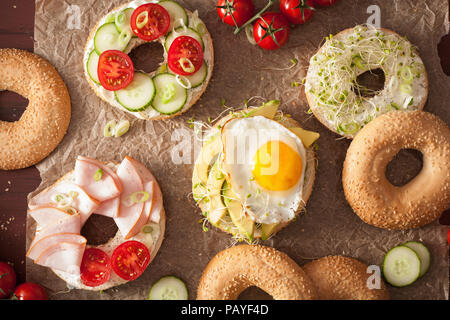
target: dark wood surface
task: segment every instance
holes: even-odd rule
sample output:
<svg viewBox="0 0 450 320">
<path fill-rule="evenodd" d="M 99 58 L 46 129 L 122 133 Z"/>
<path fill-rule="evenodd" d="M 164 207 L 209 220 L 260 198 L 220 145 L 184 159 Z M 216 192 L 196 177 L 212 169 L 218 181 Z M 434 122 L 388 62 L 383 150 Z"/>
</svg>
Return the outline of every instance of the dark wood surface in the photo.
<svg viewBox="0 0 450 320">
<path fill-rule="evenodd" d="M 0 261 L 8 261 L 14 265 L 18 278 L 18 282 L 26 281 L 25 268 L 25 228 L 27 200 L 27 194 L 34 190 L 40 183 L 39 171 L 34 167 L 12 171 L 0 171 Z M 34 1 L 28 0 L 1 0 L 0 7 L 0 48 L 18 48 L 33 51 L 34 45 Z M 0 120 L 7 121 L 17 121 L 25 109 L 28 103 L 26 99 L 14 93 L 0 90 Z M 450 76 L 450 34 L 443 37 L 438 46 L 438 50 L 444 72 Z M 442 224 L 450 225 L 450 210 L 447 210 L 442 216 L 440 220 Z"/>
</svg>

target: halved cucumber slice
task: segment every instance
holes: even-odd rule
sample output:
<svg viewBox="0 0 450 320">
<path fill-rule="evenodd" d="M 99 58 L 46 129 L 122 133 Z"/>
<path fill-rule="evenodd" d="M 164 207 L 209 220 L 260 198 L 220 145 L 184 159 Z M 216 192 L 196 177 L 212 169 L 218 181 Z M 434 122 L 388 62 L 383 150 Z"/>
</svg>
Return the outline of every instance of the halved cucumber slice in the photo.
<svg viewBox="0 0 450 320">
<path fill-rule="evenodd" d="M 186 79 L 188 80 L 185 82 L 189 82 L 190 86 L 190 88 L 195 88 L 201 85 L 205 80 L 208 74 L 208 67 L 205 61 L 204 61 L 201 67 L 197 72 L 192 75 L 186 76 L 180 76 L 182 81 Z M 166 64 L 166 71 L 172 74 L 176 74 L 174 72 L 170 70 L 170 69 Z"/>
<path fill-rule="evenodd" d="M 134 37 L 134 33 L 132 33 L 130 23 L 132 14 L 134 10 L 133 8 L 127 8 L 115 14 L 115 20 L 114 18 L 115 25 L 119 33 L 121 33 L 126 29 L 130 31 Z"/>
<path fill-rule="evenodd" d="M 197 40 L 201 45 L 204 51 L 204 44 L 202 38 L 199 33 L 192 29 L 193 28 L 183 27 L 178 27 L 173 31 L 168 34 L 165 41 L 165 48 L 168 53 L 168 51 L 172 43 L 177 37 L 182 36 L 189 36 Z"/>
<path fill-rule="evenodd" d="M 169 30 L 173 30 L 174 26 L 176 28 L 183 25 L 188 26 L 188 16 L 184 8 L 177 3 L 173 1 L 169 0 L 165 0 L 158 3 L 158 4 L 164 7 L 168 12 L 170 16 L 171 24 L 170 22 Z"/>
<path fill-rule="evenodd" d="M 107 50 L 118 50 L 123 51 L 127 46 L 131 38 L 131 34 L 128 34 L 125 29 L 123 33 L 119 33 L 116 27 L 115 23 L 106 23 L 98 28 L 94 37 L 94 48 L 98 55 Z"/>
<path fill-rule="evenodd" d="M 151 104 L 156 92 L 154 84 L 152 78 L 145 73 L 141 72 L 135 72 L 133 78 L 132 82 L 125 88 L 114 92 L 116 100 L 126 109 L 132 112 L 142 111 L 148 108 Z"/>
<path fill-rule="evenodd" d="M 188 97 L 187 90 L 178 83 L 175 76 L 171 74 L 167 73 L 162 73 L 157 75 L 153 79 L 156 90 L 156 94 L 153 100 L 152 105 L 154 109 L 163 114 L 168 115 L 173 114 L 177 112 L 183 108 L 186 102 Z"/>
<path fill-rule="evenodd" d="M 100 85 L 100 82 L 99 82 L 97 70 L 98 66 L 99 56 L 94 49 L 93 49 L 89 55 L 87 62 L 87 71 L 92 81 L 93 81 L 97 84 Z"/>
<path fill-rule="evenodd" d="M 149 292 L 148 299 L 151 300 L 188 300 L 188 290 L 184 282 L 178 278 L 174 276 L 166 276 L 163 277 L 155 283 L 154 283 Z"/>
<path fill-rule="evenodd" d="M 409 285 L 416 281 L 419 277 L 421 268 L 421 262 L 419 257 L 414 250 L 404 246 L 398 246 L 393 248 L 385 255 L 383 263 L 383 274 L 387 282 L 396 287 L 401 287 Z"/>
<path fill-rule="evenodd" d="M 428 249 L 423 243 L 414 241 L 409 241 L 403 245 L 415 251 L 417 255 L 418 255 L 421 262 L 420 277 L 421 277 L 428 271 L 430 264 L 431 257 L 430 253 Z"/>
</svg>

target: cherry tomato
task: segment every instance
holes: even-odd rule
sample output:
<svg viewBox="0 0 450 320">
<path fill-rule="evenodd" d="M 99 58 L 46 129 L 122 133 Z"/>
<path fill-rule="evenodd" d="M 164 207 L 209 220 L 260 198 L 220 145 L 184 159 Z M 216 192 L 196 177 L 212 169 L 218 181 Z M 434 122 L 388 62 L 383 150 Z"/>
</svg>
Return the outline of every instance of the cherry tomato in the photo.
<svg viewBox="0 0 450 320">
<path fill-rule="evenodd" d="M 109 256 L 105 252 L 100 249 L 96 248 L 87 248 L 84 253 L 80 268 L 81 276 L 81 282 L 87 286 L 94 287 L 98 286 L 104 283 L 109 279 L 111 271 L 111 265 Z"/>
<path fill-rule="evenodd" d="M 171 71 L 177 74 L 182 75 L 191 75 L 198 71 L 201 67 L 203 63 L 203 57 L 204 53 L 201 44 L 197 40 L 189 36 L 180 36 L 175 39 L 172 43 L 168 51 L 168 65 Z"/>
<path fill-rule="evenodd" d="M 153 41 L 166 34 L 169 28 L 171 22 L 169 13 L 165 8 L 160 5 L 153 3 L 148 3 L 140 6 L 133 11 L 130 22 L 132 31 L 136 35 L 140 38 L 146 41 Z"/>
<path fill-rule="evenodd" d="M 282 13 L 286 16 L 290 23 L 297 24 L 304 24 L 312 18 L 314 11 L 314 0 L 280 0 L 280 9 Z"/>
<path fill-rule="evenodd" d="M 28 282 L 27 282 L 18 286 L 15 290 L 12 299 L 15 300 L 48 300 L 47 294 L 43 287 L 36 283 Z"/>
<path fill-rule="evenodd" d="M 124 88 L 128 86 L 132 81 L 134 73 L 134 66 L 129 56 L 122 52 L 117 50 L 107 50 L 102 53 L 99 58 L 98 67 L 97 71 L 99 80 L 101 85 L 106 89 L 112 91 L 116 91 Z"/>
<path fill-rule="evenodd" d="M 315 4 L 316 4 L 320 6 L 325 7 L 330 6 L 336 3 L 338 1 L 336 0 L 314 0 Z"/>
<path fill-rule="evenodd" d="M 219 0 L 217 3 L 217 12 L 221 20 L 225 23 L 232 26 L 241 26 L 251 18 L 253 17 L 254 13 L 254 5 L 252 0 Z"/>
<path fill-rule="evenodd" d="M 267 12 L 262 15 L 261 18 L 257 19 L 254 25 L 253 32 L 254 38 L 258 45 L 263 48 L 268 50 L 272 50 L 277 49 L 281 47 L 287 42 L 289 35 L 289 23 L 286 17 L 282 13 L 276 12 Z"/>
<path fill-rule="evenodd" d="M 14 270 L 8 263 L 4 262 L 0 262 L 0 299 L 8 298 L 14 290 L 16 283 L 16 275 Z"/>
<path fill-rule="evenodd" d="M 123 243 L 116 248 L 111 256 L 112 268 L 117 275 L 124 279 L 129 281 L 138 278 L 145 270 L 150 261 L 150 253 L 146 246 L 142 243 L 134 240 L 130 240 Z"/>
</svg>

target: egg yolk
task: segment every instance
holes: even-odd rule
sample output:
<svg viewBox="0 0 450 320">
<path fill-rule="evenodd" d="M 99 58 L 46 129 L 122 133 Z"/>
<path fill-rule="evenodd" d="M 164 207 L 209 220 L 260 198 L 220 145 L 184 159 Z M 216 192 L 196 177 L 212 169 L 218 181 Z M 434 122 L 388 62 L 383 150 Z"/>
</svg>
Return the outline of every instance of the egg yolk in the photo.
<svg viewBox="0 0 450 320">
<path fill-rule="evenodd" d="M 261 187 L 273 191 L 280 191 L 287 190 L 296 185 L 300 178 L 302 173 L 302 160 L 299 154 L 288 145 L 281 141 L 269 141 L 259 148 L 253 158 L 252 167 L 252 173 L 255 180 Z"/>
</svg>

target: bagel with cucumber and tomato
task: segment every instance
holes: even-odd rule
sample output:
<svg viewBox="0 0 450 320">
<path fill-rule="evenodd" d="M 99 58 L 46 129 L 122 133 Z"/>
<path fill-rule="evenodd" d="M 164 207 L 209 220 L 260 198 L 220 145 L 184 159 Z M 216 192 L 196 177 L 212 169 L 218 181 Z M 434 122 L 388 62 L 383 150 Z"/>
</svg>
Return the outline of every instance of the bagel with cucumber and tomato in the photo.
<svg viewBox="0 0 450 320">
<path fill-rule="evenodd" d="M 251 242 L 256 238 L 267 239 L 286 226 L 303 210 L 312 191 L 315 178 L 316 164 L 314 144 L 319 137 L 318 133 L 305 130 L 292 118 L 278 110 L 280 101 L 272 100 L 256 108 L 247 108 L 234 112 L 219 120 L 205 133 L 202 148 L 194 166 L 192 181 L 193 197 L 201 209 L 206 221 L 223 231 L 232 234 L 235 239 Z"/>
<path fill-rule="evenodd" d="M 135 0 L 115 8 L 100 19 L 92 30 L 85 46 L 83 60 L 85 75 L 96 95 L 109 104 L 144 120 L 159 120 L 174 117 L 186 111 L 196 103 L 206 89 L 212 74 L 214 63 L 214 56 L 212 38 L 199 16 L 197 11 L 191 12 L 173 0 L 149 1 Z M 149 73 L 136 69 L 128 55 L 133 49 L 148 42 L 158 42 L 164 47 L 164 60 L 156 70 Z"/>
<path fill-rule="evenodd" d="M 90 158 L 79 156 L 76 160 L 74 169 L 48 187 L 31 198 L 28 204 L 28 214 L 36 223 L 35 235 L 28 247 L 26 256 L 39 265 L 50 268 L 53 272 L 67 283 L 69 288 L 99 291 L 120 285 L 136 279 L 144 272 L 157 253 L 162 243 L 165 230 L 165 214 L 162 195 L 158 182 L 144 164 L 128 156 L 119 163 L 105 162 Z M 92 214 L 102 215 L 113 219 L 118 228 L 117 234 L 101 245 L 91 245 L 81 233 L 82 228 Z"/>
</svg>

